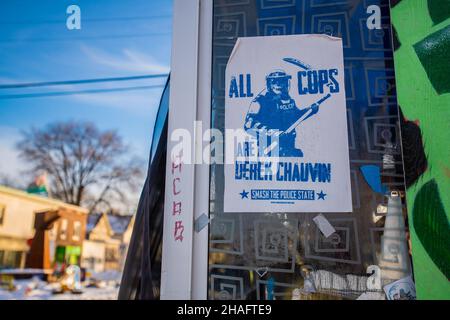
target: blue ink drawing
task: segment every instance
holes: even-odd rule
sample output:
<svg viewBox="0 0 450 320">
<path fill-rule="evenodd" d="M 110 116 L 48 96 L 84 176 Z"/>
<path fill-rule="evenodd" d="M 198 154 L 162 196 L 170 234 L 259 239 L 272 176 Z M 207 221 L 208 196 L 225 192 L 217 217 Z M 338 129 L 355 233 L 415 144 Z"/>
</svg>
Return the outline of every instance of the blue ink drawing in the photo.
<svg viewBox="0 0 450 320">
<path fill-rule="evenodd" d="M 241 195 L 241 199 L 247 198 L 248 200 L 248 196 L 249 192 L 247 192 L 244 190 L 240 193 L 239 194 Z"/>
<path fill-rule="evenodd" d="M 325 200 L 325 196 L 328 194 L 326 194 L 322 191 L 319 193 L 317 193 L 318 197 L 317 199 L 320 200 L 320 199 Z"/>
<path fill-rule="evenodd" d="M 276 70 L 266 75 L 266 88 L 258 95 L 252 101 L 245 119 L 244 129 L 257 139 L 259 151 L 265 156 L 298 157 L 303 157 L 303 151 L 296 147 L 296 129 L 302 122 L 318 113 L 320 104 L 326 100 L 331 96 L 330 92 L 308 107 L 301 109 L 298 107 L 296 101 L 290 96 L 290 84 L 292 77 L 283 70 Z M 309 69 L 309 66 L 296 59 L 290 58 L 285 58 L 284 61 L 291 63 L 303 69 Z M 279 145 L 278 153 L 272 152 Z"/>
</svg>

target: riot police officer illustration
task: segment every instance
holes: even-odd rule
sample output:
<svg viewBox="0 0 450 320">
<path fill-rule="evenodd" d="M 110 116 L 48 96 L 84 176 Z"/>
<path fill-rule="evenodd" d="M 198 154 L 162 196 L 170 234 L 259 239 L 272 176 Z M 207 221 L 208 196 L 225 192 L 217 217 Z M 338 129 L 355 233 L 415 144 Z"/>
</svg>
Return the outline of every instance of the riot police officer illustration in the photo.
<svg viewBox="0 0 450 320">
<path fill-rule="evenodd" d="M 292 99 L 289 93 L 291 76 L 282 70 L 276 70 L 266 76 L 266 89 L 262 92 L 252 101 L 245 119 L 244 129 L 249 133 L 257 138 L 259 148 L 265 137 L 267 146 L 279 144 L 278 155 L 284 157 L 303 157 L 303 153 L 301 149 L 296 147 L 296 132 L 295 128 L 303 121 L 309 118 L 317 113 L 319 109 L 319 104 L 328 97 L 322 99 L 308 107 L 303 109 L 298 108 L 294 99 Z M 271 156 L 266 147 L 265 156 Z"/>
</svg>

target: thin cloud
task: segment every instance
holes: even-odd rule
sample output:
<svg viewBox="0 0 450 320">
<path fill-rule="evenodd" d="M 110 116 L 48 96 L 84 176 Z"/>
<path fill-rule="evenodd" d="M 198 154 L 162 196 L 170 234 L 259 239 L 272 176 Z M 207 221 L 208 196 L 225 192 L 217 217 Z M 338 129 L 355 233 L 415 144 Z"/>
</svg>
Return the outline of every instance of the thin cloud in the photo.
<svg viewBox="0 0 450 320">
<path fill-rule="evenodd" d="M 15 83 L 24 82 L 26 81 L 22 80 L 19 81 L 14 78 L 4 77 L 0 77 L 0 84 L 8 84 Z"/>
<path fill-rule="evenodd" d="M 123 49 L 120 55 L 113 55 L 109 53 L 83 45 L 82 44 L 81 49 L 91 61 L 98 65 L 106 66 L 120 71 L 144 73 L 169 73 L 169 68 L 167 65 L 160 63 L 154 58 L 137 50 L 127 49 Z"/>
</svg>

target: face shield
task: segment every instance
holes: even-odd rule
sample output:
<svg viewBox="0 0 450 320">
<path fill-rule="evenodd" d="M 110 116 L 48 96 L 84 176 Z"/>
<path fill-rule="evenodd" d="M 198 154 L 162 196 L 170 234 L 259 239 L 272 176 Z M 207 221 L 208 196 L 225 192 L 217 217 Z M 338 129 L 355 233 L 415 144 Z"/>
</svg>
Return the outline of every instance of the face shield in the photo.
<svg viewBox="0 0 450 320">
<path fill-rule="evenodd" d="M 267 90 L 277 95 L 284 95 L 288 94 L 290 85 L 290 76 L 282 76 L 280 77 L 268 77 L 267 82 Z"/>
</svg>

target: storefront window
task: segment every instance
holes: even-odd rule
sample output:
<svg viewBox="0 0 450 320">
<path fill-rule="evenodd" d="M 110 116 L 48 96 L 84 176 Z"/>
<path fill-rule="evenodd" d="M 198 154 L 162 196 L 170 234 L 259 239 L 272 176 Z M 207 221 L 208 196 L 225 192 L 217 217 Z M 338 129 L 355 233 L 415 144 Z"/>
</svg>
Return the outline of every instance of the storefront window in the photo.
<svg viewBox="0 0 450 320">
<path fill-rule="evenodd" d="M 5 210 L 5 206 L 0 204 L 0 224 L 1 226 L 4 222 Z"/>
<path fill-rule="evenodd" d="M 0 268 L 18 268 L 21 266 L 22 252 L 18 251 L 0 251 Z"/>
<path fill-rule="evenodd" d="M 215 164 L 211 165 L 210 186 L 210 212 L 211 216 L 209 262 L 209 299 L 356 299 L 364 293 L 370 292 L 381 295 L 383 286 L 367 287 L 372 265 L 381 269 L 381 285 L 411 274 L 410 257 L 408 253 L 406 210 L 404 203 L 404 184 L 393 61 L 391 32 L 388 1 L 346 0 L 342 1 L 302 0 L 276 1 L 215 0 L 213 26 L 212 101 L 212 127 L 224 132 L 225 84 L 225 67 L 238 37 L 270 36 L 320 33 L 342 38 L 344 50 L 345 81 L 353 213 L 324 213 L 336 230 L 332 237 L 324 238 L 312 220 L 317 214 L 301 212 L 295 213 L 274 212 L 258 213 L 224 213 L 223 206 L 224 182 L 224 165 Z M 368 16 L 366 12 L 367 3 L 378 5 L 382 11 L 382 29 L 370 32 L 365 23 Z M 366 166 L 378 167 L 381 177 L 381 183 L 388 189 L 385 194 L 377 192 L 367 183 L 363 173 Z"/>
<path fill-rule="evenodd" d="M 79 241 L 81 237 L 82 225 L 80 221 L 75 221 L 74 224 L 74 229 L 73 233 L 72 240 L 77 241 Z"/>
<path fill-rule="evenodd" d="M 67 231 L 68 223 L 67 219 L 63 219 L 61 222 L 60 233 L 60 239 L 65 240 L 67 237 Z"/>
<path fill-rule="evenodd" d="M 118 253 L 117 249 L 113 248 L 107 248 L 105 251 L 105 261 L 108 262 L 114 262 L 114 263 L 118 261 Z"/>
<path fill-rule="evenodd" d="M 68 264 L 74 265 L 78 265 L 80 262 L 81 251 L 81 247 L 77 246 L 67 246 L 66 249 L 66 253 L 65 251 L 66 256 L 65 258 Z"/>
<path fill-rule="evenodd" d="M 57 246 L 56 251 L 55 258 L 55 262 L 61 264 L 65 263 L 66 249 L 65 247 L 61 246 Z"/>
</svg>

